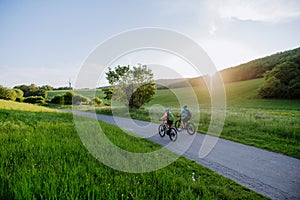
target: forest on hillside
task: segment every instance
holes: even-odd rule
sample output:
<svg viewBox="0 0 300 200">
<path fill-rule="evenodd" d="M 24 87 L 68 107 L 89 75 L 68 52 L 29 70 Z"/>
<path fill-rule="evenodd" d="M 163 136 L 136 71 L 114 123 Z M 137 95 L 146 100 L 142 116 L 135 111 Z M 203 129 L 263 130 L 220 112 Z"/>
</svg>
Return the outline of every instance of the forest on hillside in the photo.
<svg viewBox="0 0 300 200">
<path fill-rule="evenodd" d="M 251 61 L 240 65 L 222 70 L 220 73 L 225 83 L 241 81 L 254 79 L 258 78 L 262 78 L 267 71 L 271 71 L 275 66 L 286 62 L 295 63 L 299 68 L 300 64 L 300 46 L 299 48 L 277 53 L 272 55 L 257 59 Z"/>
<path fill-rule="evenodd" d="M 243 64 L 220 71 L 220 74 L 222 78 L 224 83 L 228 83 L 242 81 L 250 80 L 260 78 L 265 78 L 265 83 L 258 91 L 259 96 L 263 98 L 271 98 L 294 99 L 300 99 L 300 48 L 290 50 L 286 51 L 277 53 L 272 55 L 257 59 L 251 61 Z M 209 80 L 209 77 L 205 76 L 201 76 L 203 77 L 190 78 L 186 80 L 182 79 L 166 80 L 160 80 L 156 83 L 164 85 L 170 88 L 189 87 L 190 85 L 196 87 L 207 87 L 205 80 Z"/>
</svg>

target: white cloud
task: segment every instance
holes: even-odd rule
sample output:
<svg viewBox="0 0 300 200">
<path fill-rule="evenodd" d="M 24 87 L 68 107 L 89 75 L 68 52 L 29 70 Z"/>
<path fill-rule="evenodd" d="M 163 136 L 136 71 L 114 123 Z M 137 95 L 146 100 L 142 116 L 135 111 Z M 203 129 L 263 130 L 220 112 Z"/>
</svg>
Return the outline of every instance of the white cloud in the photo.
<svg viewBox="0 0 300 200">
<path fill-rule="evenodd" d="M 229 19 L 248 20 L 266 22 L 272 22 L 274 23 L 296 18 L 300 18 L 300 1 L 296 0 L 254 0 L 250 1 L 238 0 L 225 0 L 223 1 L 212 1 L 210 5 L 214 8 L 221 19 Z"/>
</svg>

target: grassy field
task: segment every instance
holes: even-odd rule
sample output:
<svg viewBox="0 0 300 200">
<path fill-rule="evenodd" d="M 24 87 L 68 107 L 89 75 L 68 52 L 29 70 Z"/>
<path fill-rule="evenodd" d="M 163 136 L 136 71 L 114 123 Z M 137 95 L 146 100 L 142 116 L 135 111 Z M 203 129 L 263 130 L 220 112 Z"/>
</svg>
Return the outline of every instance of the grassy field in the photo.
<svg viewBox="0 0 300 200">
<path fill-rule="evenodd" d="M 277 152 L 293 157 L 300 158 L 300 100 L 260 99 L 257 95 L 257 91 L 264 81 L 263 79 L 256 79 L 247 81 L 225 84 L 227 106 L 226 111 L 226 117 L 221 137 L 242 143 Z M 125 108 L 113 107 L 114 113 L 121 116 L 150 121 L 158 122 L 158 118 L 163 114 L 164 107 L 170 107 L 173 112 L 178 114 L 180 107 L 177 96 L 182 96 L 190 99 L 190 91 L 185 88 L 179 88 L 172 90 L 158 90 L 153 100 L 146 105 L 144 109 L 140 110 L 132 110 L 128 113 Z M 206 133 L 209 125 L 211 116 L 210 97 L 206 88 L 193 88 L 197 96 L 200 109 L 200 119 L 198 127 L 198 131 Z M 106 107 L 102 108 L 96 108 L 96 113 L 108 114 L 112 114 L 111 108 Z M 78 107 L 77 109 L 88 110 L 91 108 L 85 107 Z M 85 90 L 86 96 L 91 96 L 91 92 Z M 98 90 L 96 94 L 101 97 L 104 95 Z M 152 109 L 154 105 L 159 105 L 156 109 Z"/>
<path fill-rule="evenodd" d="M 0 100 L 0 188 L 0 199 L 265 199 L 264 197 L 229 180 L 187 159 L 180 157 L 177 161 L 165 168 L 149 173 L 134 174 L 117 171 L 110 168 L 97 161 L 83 146 L 76 131 L 72 115 L 65 113 L 60 113 L 43 107 Z M 99 122 L 107 136 L 117 145 L 125 149 L 137 152 L 150 152 L 161 147 L 147 140 L 134 137 L 125 134 L 118 128 Z M 195 181 L 192 180 L 192 172 L 195 172 Z"/>
<path fill-rule="evenodd" d="M 277 152 L 294 157 L 300 158 L 300 100 L 296 100 L 260 99 L 257 95 L 257 89 L 263 84 L 264 80 L 262 79 L 256 79 L 247 81 L 225 84 L 227 106 L 226 111 L 226 117 L 221 137 L 242 143 Z M 198 131 L 206 133 L 209 125 L 211 116 L 210 103 L 210 99 L 206 89 L 204 88 L 194 88 L 199 100 L 200 112 L 200 119 Z M 176 96 L 170 95 L 169 91 L 159 90 L 155 97 L 147 106 L 151 107 L 151 105 L 159 103 L 166 107 L 170 107 L 178 113 L 179 105 L 175 100 Z M 184 88 L 178 88 L 175 92 L 180 95 L 184 95 Z M 176 102 L 170 104 L 168 102 Z"/>
<path fill-rule="evenodd" d="M 55 90 L 51 91 L 48 91 L 47 94 L 47 100 L 51 100 L 54 96 L 58 95 L 62 95 L 66 93 L 69 90 Z M 95 91 L 88 89 L 84 89 L 80 90 L 76 90 L 76 93 L 87 97 L 91 99 L 95 98 L 94 97 L 93 92 Z M 97 96 L 102 99 L 104 98 L 104 93 L 99 89 L 98 88 L 95 92 L 95 96 Z"/>
</svg>

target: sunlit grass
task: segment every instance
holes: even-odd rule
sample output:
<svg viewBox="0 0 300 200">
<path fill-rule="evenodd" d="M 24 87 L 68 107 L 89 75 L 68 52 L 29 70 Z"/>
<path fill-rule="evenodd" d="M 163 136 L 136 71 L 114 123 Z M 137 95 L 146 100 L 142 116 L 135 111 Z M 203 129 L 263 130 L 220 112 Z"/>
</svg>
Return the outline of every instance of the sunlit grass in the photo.
<svg viewBox="0 0 300 200">
<path fill-rule="evenodd" d="M 11 110 L 31 111 L 34 112 L 56 112 L 55 110 L 39 106 L 31 104 L 8 101 L 0 99 L 0 109 Z"/>
</svg>

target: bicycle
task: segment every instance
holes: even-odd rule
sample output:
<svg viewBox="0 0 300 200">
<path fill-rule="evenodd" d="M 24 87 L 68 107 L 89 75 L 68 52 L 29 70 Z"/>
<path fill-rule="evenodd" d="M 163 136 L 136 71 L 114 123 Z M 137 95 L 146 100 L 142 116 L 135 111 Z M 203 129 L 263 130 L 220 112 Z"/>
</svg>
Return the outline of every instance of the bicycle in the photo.
<svg viewBox="0 0 300 200">
<path fill-rule="evenodd" d="M 167 134 L 168 135 L 169 135 L 170 140 L 174 142 L 177 140 L 177 132 L 176 128 L 171 127 L 170 133 L 168 134 L 169 128 L 170 128 L 169 125 L 168 126 L 165 122 L 165 119 L 162 124 L 160 124 L 158 128 L 159 134 L 162 138 L 163 137 Z"/>
<path fill-rule="evenodd" d="M 185 127 L 188 133 L 188 134 L 192 135 L 194 134 L 196 130 L 195 129 L 195 125 L 191 122 L 187 121 L 187 123 Z M 175 121 L 175 127 L 177 130 L 179 132 L 184 129 L 182 126 L 182 120 L 181 116 L 176 116 L 180 118 L 179 119 Z"/>
</svg>

